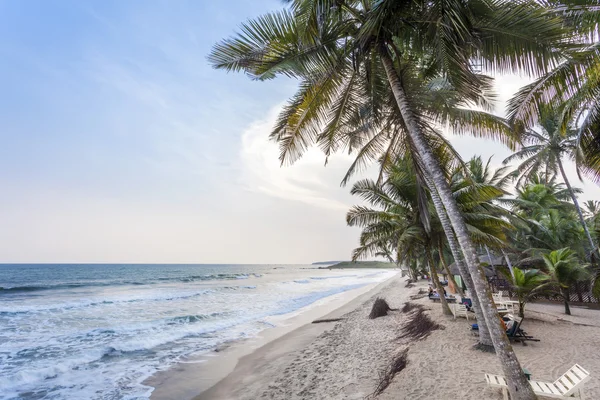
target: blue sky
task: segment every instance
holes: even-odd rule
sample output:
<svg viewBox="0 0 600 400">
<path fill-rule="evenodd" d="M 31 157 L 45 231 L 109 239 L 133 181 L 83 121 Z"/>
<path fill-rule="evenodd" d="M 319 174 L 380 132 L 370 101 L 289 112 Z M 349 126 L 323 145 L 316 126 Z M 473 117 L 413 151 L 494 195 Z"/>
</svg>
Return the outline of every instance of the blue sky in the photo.
<svg viewBox="0 0 600 400">
<path fill-rule="evenodd" d="M 282 6 L 280 1 L 92 1 L 0 0 L 0 184 L 3 189 L 0 201 L 0 262 L 307 262 L 326 259 L 348 259 L 359 233 L 345 226 L 344 213 L 352 202 L 347 189 L 338 185 L 349 159 L 345 155 L 336 156 L 325 170 L 322 156 L 314 150 L 292 168 L 279 169 L 276 146 L 266 140 L 277 111 L 294 90 L 294 81 L 283 79 L 256 83 L 241 74 L 229 74 L 211 69 L 205 58 L 214 42 L 231 34 L 242 21 Z M 498 145 L 466 138 L 453 140 L 467 158 L 474 152 L 505 155 Z"/>
<path fill-rule="evenodd" d="M 328 256 L 347 258 L 354 241 L 344 224 L 342 211 L 335 216 L 322 215 L 327 209 L 312 211 L 316 219 L 328 221 L 324 231 L 341 226 L 346 243 L 333 250 L 322 242 L 319 249 L 302 241 L 301 235 L 320 238 L 319 234 L 308 235 L 315 229 L 300 218 L 304 205 L 285 190 L 260 176 L 277 166 L 277 160 L 264 160 L 264 148 L 274 149 L 263 140 L 252 155 L 242 148 L 242 134 L 257 124 L 264 130 L 253 135 L 265 139 L 271 124 L 262 122 L 294 92 L 294 82 L 282 79 L 264 83 L 253 82 L 241 74 L 229 74 L 211 69 L 205 58 L 214 42 L 232 33 L 242 21 L 282 6 L 279 1 L 241 1 L 219 2 L 197 1 L 0 1 L 0 85 L 2 92 L 0 99 L 0 183 L 4 190 L 0 202 L 4 223 L 0 231 L 2 261 L 86 262 L 306 262 Z M 257 171 L 248 171 L 246 163 L 252 164 Z"/>
<path fill-rule="evenodd" d="M 278 2 L 182 2 L 112 1 L 93 2 L 71 1 L 6 1 L 1 4 L 0 40 L 3 62 L 0 68 L 3 92 L 0 102 L 3 135 L 2 160 L 8 185 L 39 184 L 57 189 L 85 188 L 100 195 L 114 191 L 145 197 L 144 189 L 151 185 L 157 188 L 154 197 L 193 196 L 214 189 L 214 169 L 208 173 L 207 164 L 229 177 L 236 167 L 233 157 L 241 130 L 252 120 L 289 95 L 293 87 L 290 82 L 277 81 L 259 85 L 240 75 L 228 75 L 211 70 L 204 58 L 213 43 L 233 30 L 240 21 L 278 6 Z M 187 183 L 185 192 L 166 193 L 176 183 Z M 174 175 L 179 177 L 180 182 L 173 182 Z M 196 184 L 201 176 L 203 185 Z"/>
</svg>

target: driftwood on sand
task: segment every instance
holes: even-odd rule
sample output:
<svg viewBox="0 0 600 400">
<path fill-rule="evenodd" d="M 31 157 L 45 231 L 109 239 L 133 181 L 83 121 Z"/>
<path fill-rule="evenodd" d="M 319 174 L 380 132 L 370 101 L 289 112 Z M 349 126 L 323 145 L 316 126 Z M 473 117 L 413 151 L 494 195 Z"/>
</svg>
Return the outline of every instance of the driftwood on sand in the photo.
<svg viewBox="0 0 600 400">
<path fill-rule="evenodd" d="M 319 319 L 312 321 L 313 324 L 320 323 L 336 322 L 344 320 L 344 318 L 334 318 L 330 319 Z"/>
</svg>

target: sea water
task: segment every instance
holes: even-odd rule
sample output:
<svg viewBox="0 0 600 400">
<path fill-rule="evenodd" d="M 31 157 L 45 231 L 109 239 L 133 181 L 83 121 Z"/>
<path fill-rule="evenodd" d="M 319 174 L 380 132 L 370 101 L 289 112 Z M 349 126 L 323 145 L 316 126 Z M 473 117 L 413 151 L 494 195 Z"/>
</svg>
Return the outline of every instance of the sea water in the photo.
<svg viewBox="0 0 600 400">
<path fill-rule="evenodd" d="M 307 265 L 0 265 L 0 399 L 146 399 L 154 389 L 141 383 L 157 371 L 166 369 L 184 359 L 207 352 L 224 343 L 253 336 L 265 328 L 272 327 L 278 316 L 305 309 L 318 300 L 349 290 L 385 280 L 395 272 L 387 270 L 326 270 Z"/>
</svg>

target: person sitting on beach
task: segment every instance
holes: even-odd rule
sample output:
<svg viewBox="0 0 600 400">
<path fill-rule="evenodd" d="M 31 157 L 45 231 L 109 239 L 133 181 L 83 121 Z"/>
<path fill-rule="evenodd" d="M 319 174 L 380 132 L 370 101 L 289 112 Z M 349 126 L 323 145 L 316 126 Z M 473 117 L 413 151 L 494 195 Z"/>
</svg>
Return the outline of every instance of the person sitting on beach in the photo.
<svg viewBox="0 0 600 400">
<path fill-rule="evenodd" d="M 505 331 L 505 332 L 509 332 L 513 327 L 515 322 L 514 320 L 508 319 L 505 321 L 502 317 L 498 316 L 502 326 Z M 478 330 L 478 324 L 474 323 L 476 324 L 472 324 L 472 329 L 474 330 Z"/>
<path fill-rule="evenodd" d="M 471 299 L 467 298 L 461 298 L 461 304 L 465 305 L 467 311 L 474 312 L 473 308 L 472 307 L 472 303 Z"/>
<path fill-rule="evenodd" d="M 506 330 L 507 332 L 507 325 L 505 321 L 504 321 L 502 317 L 499 316 L 500 321 L 502 326 L 505 332 Z"/>
<path fill-rule="evenodd" d="M 506 332 L 510 332 L 512 329 L 514 325 L 515 321 L 510 319 L 509 318 L 506 322 L 505 320 Z"/>
<path fill-rule="evenodd" d="M 429 286 L 429 291 L 428 296 L 431 297 L 434 295 L 434 291 L 432 286 L 430 284 Z"/>
</svg>

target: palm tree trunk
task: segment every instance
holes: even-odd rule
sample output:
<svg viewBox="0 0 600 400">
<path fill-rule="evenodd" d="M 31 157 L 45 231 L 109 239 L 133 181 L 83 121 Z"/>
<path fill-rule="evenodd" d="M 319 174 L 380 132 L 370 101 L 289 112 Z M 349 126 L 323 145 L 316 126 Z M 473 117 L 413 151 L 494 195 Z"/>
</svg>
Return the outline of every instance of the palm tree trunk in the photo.
<svg viewBox="0 0 600 400">
<path fill-rule="evenodd" d="M 524 318 L 524 311 L 525 303 L 520 301 L 519 304 L 519 316 L 520 318 Z"/>
<path fill-rule="evenodd" d="M 515 278 L 512 264 L 507 254 L 504 250 L 505 249 L 501 249 L 501 251 L 506 261 L 511 275 L 513 279 L 514 282 Z"/>
<path fill-rule="evenodd" d="M 453 275 L 449 269 L 449 268 L 443 257 L 443 245 L 441 239 L 438 243 L 438 251 L 440 255 L 440 260 L 445 272 L 448 276 L 448 280 L 453 286 L 461 297 L 466 297 L 465 294 L 462 289 L 456 282 Z"/>
<path fill-rule="evenodd" d="M 561 291 L 563 297 L 565 309 L 565 314 L 567 315 L 571 315 L 569 304 L 569 298 L 570 298 L 568 289 L 562 288 Z"/>
<path fill-rule="evenodd" d="M 439 163 L 425 140 L 422 130 L 412 110 L 405 92 L 386 47 L 380 49 L 381 60 L 394 96 L 410 137 L 415 145 L 418 155 L 422 161 L 426 170 L 430 173 L 432 180 L 437 189 L 455 232 L 469 271 L 473 280 L 474 293 L 479 299 L 483 313 L 496 353 L 500 359 L 510 395 L 512 400 L 533 400 L 537 398 L 524 373 L 501 324 L 488 283 L 482 270 L 467 228 Z"/>
<path fill-rule="evenodd" d="M 442 306 L 443 314 L 446 315 L 453 315 L 452 311 L 451 311 L 449 306 L 445 297 L 444 290 L 439 278 L 434 262 L 431 250 L 428 245 L 426 250 L 427 254 L 427 259 L 429 264 L 432 282 L 435 286 L 437 290 L 440 300 Z"/>
<path fill-rule="evenodd" d="M 412 278 L 415 282 L 417 282 L 419 278 L 419 272 L 418 274 L 419 269 L 417 264 L 413 262 L 412 262 L 408 264 L 409 269 L 409 273 Z"/>
<path fill-rule="evenodd" d="M 469 291 L 479 330 L 479 348 L 483 350 L 489 350 L 493 346 L 488 328 L 477 296 L 474 289 L 473 281 L 469 272 L 463 261 L 455 235 L 447 215 L 436 188 L 431 181 L 429 176 L 426 183 L 430 188 L 431 198 L 448 241 L 451 252 L 466 286 Z"/>
<path fill-rule="evenodd" d="M 572 199 L 578 214 L 579 218 L 584 230 L 590 246 L 589 253 L 589 257 L 592 258 L 592 254 L 595 253 L 595 245 L 590 233 L 588 227 L 586 223 L 581 209 L 576 196 L 565 173 L 563 165 L 560 157 L 557 157 L 557 162 L 563 179 L 568 189 L 570 195 Z"/>
<path fill-rule="evenodd" d="M 418 268 L 418 266 L 415 266 L 415 268 L 410 270 L 414 280 L 416 281 L 414 282 L 418 281 L 419 277 Z"/>
<path fill-rule="evenodd" d="M 488 258 L 490 266 L 491 266 L 495 276 L 497 276 L 497 274 L 496 269 L 491 256 L 489 249 L 487 245 L 484 245 Z"/>
</svg>

